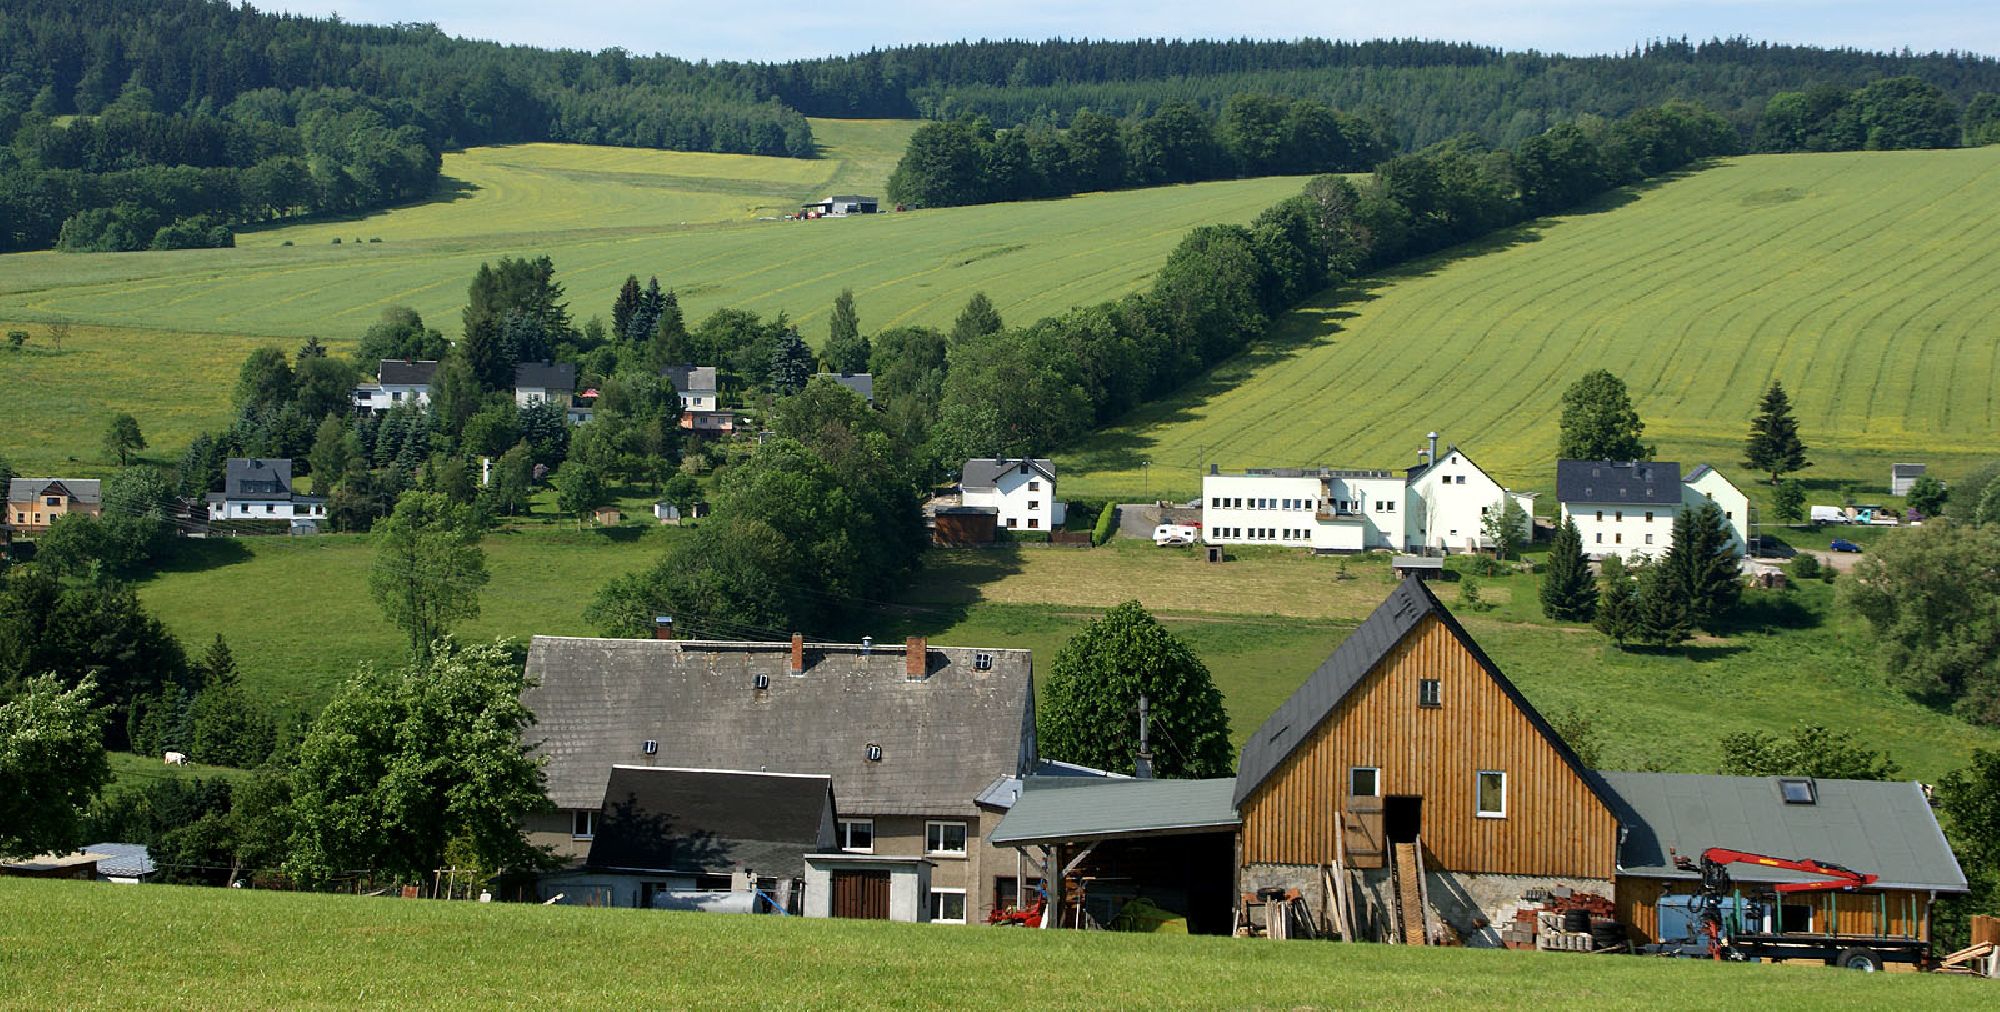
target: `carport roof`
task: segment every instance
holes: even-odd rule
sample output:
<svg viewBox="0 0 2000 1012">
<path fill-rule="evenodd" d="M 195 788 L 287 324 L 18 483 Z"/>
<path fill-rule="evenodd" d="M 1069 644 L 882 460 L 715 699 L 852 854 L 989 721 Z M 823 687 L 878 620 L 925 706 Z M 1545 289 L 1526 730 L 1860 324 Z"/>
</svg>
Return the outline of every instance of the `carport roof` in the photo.
<svg viewBox="0 0 2000 1012">
<path fill-rule="evenodd" d="M 1241 821 L 1232 802 L 1235 779 L 1172 780 L 1108 779 L 1035 776 L 1024 779 L 1021 795 L 988 839 L 996 845 L 1018 845 L 1089 839 L 1112 839 L 1200 832 L 1233 830 Z"/>
</svg>

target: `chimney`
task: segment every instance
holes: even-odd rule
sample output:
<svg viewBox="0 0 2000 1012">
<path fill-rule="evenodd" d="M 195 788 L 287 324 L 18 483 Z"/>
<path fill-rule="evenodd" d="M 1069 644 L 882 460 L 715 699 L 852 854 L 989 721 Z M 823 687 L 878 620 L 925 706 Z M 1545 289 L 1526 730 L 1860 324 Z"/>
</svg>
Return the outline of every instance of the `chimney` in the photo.
<svg viewBox="0 0 2000 1012">
<path fill-rule="evenodd" d="M 794 675 L 803 674 L 805 667 L 804 636 L 799 633 L 793 633 L 791 637 L 790 662 L 789 671 Z"/>
<path fill-rule="evenodd" d="M 873 645 L 872 636 L 863 636 L 861 642 L 862 652 L 864 656 L 872 654 L 872 647 Z"/>
<path fill-rule="evenodd" d="M 653 633 L 653 638 L 657 640 L 670 640 L 675 638 L 674 631 L 674 621 L 671 616 L 661 615 L 656 616 Z"/>
<path fill-rule="evenodd" d="M 919 680 L 927 677 L 927 642 L 925 637 L 913 636 L 906 639 L 906 679 Z"/>
<path fill-rule="evenodd" d="M 1211 475 L 1219 475 L 1219 463 L 1210 463 L 1209 474 Z"/>
<path fill-rule="evenodd" d="M 1139 700 L 1140 735 L 1134 775 L 1135 779 L 1149 780 L 1153 779 L 1152 756 L 1148 747 L 1149 727 L 1149 701 L 1143 693 Z"/>
<path fill-rule="evenodd" d="M 1439 433 L 1435 431 L 1428 432 L 1428 443 L 1429 449 L 1428 454 L 1430 462 L 1434 464 L 1437 460 L 1437 446 L 1439 438 Z"/>
</svg>

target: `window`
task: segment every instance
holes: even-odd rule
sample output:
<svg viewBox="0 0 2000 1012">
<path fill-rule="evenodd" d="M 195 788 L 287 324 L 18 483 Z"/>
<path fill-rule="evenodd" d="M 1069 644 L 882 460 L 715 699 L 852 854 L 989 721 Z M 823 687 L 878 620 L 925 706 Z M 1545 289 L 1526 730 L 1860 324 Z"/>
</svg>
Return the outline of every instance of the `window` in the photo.
<svg viewBox="0 0 2000 1012">
<path fill-rule="evenodd" d="M 1222 508 L 1222 501 L 1220 497 L 1212 497 L 1210 501 L 1211 508 Z"/>
<path fill-rule="evenodd" d="M 1392 500 L 1385 500 L 1383 503 L 1383 508 L 1385 512 L 1395 512 L 1396 506 L 1395 502 Z"/>
<path fill-rule="evenodd" d="M 865 756 L 868 762 L 878 762 L 882 760 L 883 756 L 883 748 L 877 743 L 868 743 L 865 749 Z"/>
<path fill-rule="evenodd" d="M 1009 517 L 1006 521 L 1006 526 L 1009 528 L 1014 528 L 1018 526 L 1018 519 Z"/>
<path fill-rule="evenodd" d="M 1595 534 L 1595 543 L 1599 544 L 1603 544 L 1602 537 L 1602 532 Z"/>
<path fill-rule="evenodd" d="M 1623 518 L 1622 511 L 1616 511 L 1614 514 L 1614 522 L 1622 522 Z"/>
<path fill-rule="evenodd" d="M 928 821 L 926 825 L 926 853 L 962 855 L 966 853 L 967 833 L 966 823 L 960 822 Z"/>
<path fill-rule="evenodd" d="M 1419 679 L 1419 705 L 1426 707 L 1441 707 L 1441 679 Z"/>
<path fill-rule="evenodd" d="M 1622 544 L 1622 533 L 1614 533 L 1614 544 Z"/>
<path fill-rule="evenodd" d="M 594 838 L 595 825 L 598 812 L 589 810 L 574 810 L 572 814 L 572 838 L 576 840 L 589 840 Z"/>
<path fill-rule="evenodd" d="M 1481 818 L 1504 818 L 1506 814 L 1506 773 L 1501 771 L 1479 771 L 1477 775 L 1477 816 Z"/>
<path fill-rule="evenodd" d="M 1595 513 L 1595 519 L 1598 523 L 1603 521 L 1603 511 L 1598 509 Z"/>
<path fill-rule="evenodd" d="M 993 657 L 991 653 L 987 652 L 975 652 L 974 665 L 975 670 L 991 670 L 993 666 Z"/>
<path fill-rule="evenodd" d="M 1784 778 L 1779 781 L 1781 796 L 1786 805 L 1812 805 L 1816 803 L 1815 783 L 1810 779 L 1800 778 Z"/>
<path fill-rule="evenodd" d="M 1040 481 L 1030 481 L 1028 484 L 1028 491 L 1032 492 L 1040 490 Z"/>
<path fill-rule="evenodd" d="M 964 889 L 934 889 L 930 890 L 930 920 L 934 923 L 951 923 L 962 924 L 966 922 L 966 894 Z"/>
<path fill-rule="evenodd" d="M 1482 517 L 1486 517 L 1490 515 L 1490 507 L 1481 507 L 1481 513 Z"/>
<path fill-rule="evenodd" d="M 837 839 L 839 848 L 844 851 L 866 853 L 873 853 L 873 819 L 841 819 L 838 824 Z"/>
<path fill-rule="evenodd" d="M 1027 527 L 1031 529 L 1035 529 L 1039 527 L 1039 518 L 1030 517 L 1032 518 L 1028 518 Z"/>
<path fill-rule="evenodd" d="M 1374 797 L 1380 795 L 1380 769 L 1373 767 L 1354 767 L 1350 769 L 1349 794 L 1354 797 Z"/>
<path fill-rule="evenodd" d="M 1455 479 L 1455 483 L 1461 485 L 1466 484 L 1466 476 L 1462 475 L 1458 475 Z"/>
<path fill-rule="evenodd" d="M 1650 523 L 1654 521 L 1654 513 L 1651 511 L 1645 511 L 1644 518 L 1645 522 Z"/>
<path fill-rule="evenodd" d="M 266 503 L 264 508 L 266 513 L 269 514 L 275 513 L 275 504 L 270 504 Z"/>
<path fill-rule="evenodd" d="M 45 497 L 45 505 L 49 507 L 55 507 L 61 505 L 61 501 L 60 498 L 51 496 L 52 497 Z"/>
<path fill-rule="evenodd" d="M 1645 536 L 1645 544 L 1650 545 L 1654 544 L 1654 534 L 1648 532 Z"/>
</svg>

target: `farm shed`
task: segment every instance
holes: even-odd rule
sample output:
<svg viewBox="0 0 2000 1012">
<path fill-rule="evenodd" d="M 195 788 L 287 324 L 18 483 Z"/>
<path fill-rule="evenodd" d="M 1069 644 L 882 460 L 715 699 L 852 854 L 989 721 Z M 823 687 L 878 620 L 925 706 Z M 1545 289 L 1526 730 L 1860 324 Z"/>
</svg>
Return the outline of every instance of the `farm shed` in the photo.
<svg viewBox="0 0 2000 1012">
<path fill-rule="evenodd" d="M 1938 894 L 1966 892 L 1966 881 L 1918 783 L 1606 771 L 1601 774 L 1627 833 L 1619 849 L 1618 918 L 1639 941 L 1653 942 L 1685 940 L 1690 924 L 1686 898 L 1698 884 L 1699 873 L 1676 868 L 1675 854 L 1695 859 L 1709 846 L 1775 856 L 1806 857 L 1881 876 L 1872 887 L 1849 893 L 1804 893 L 1758 904 L 1759 923 L 1743 925 L 1745 930 L 1929 940 L 1932 901 Z M 1763 898 L 1762 886 L 1814 879 L 1801 873 L 1743 865 L 1730 870 L 1746 900 Z M 1795 783 L 1788 801 L 1785 781 Z"/>
<path fill-rule="evenodd" d="M 1411 555 L 1397 555 L 1392 562 L 1392 571 L 1399 577 L 1414 577 L 1420 579 L 1434 579 L 1441 578 L 1445 572 L 1442 558 Z"/>
<path fill-rule="evenodd" d="M 879 202 L 877 198 L 871 196 L 849 195 L 837 195 L 801 205 L 800 215 L 806 217 L 841 217 L 853 214 L 872 214 L 878 212 Z"/>
<path fill-rule="evenodd" d="M 78 851 L 65 854 L 46 853 L 30 857 L 0 862 L 0 876 L 33 878 L 91 880 L 97 878 L 99 863 L 109 855 L 87 851 Z"/>
<path fill-rule="evenodd" d="M 824 775 L 620 765 L 611 768 L 602 808 L 577 822 L 576 830 L 590 842 L 583 866 L 545 877 L 540 884 L 544 896 L 560 894 L 571 904 L 666 909 L 702 909 L 727 912 L 801 912 L 806 854 L 833 848 L 835 836 L 835 804 L 830 778 Z"/>
<path fill-rule="evenodd" d="M 111 882 L 121 884 L 139 884 L 158 871 L 146 845 L 132 843 L 102 842 L 85 845 L 83 852 L 101 855 L 96 871 L 100 877 Z"/>
<path fill-rule="evenodd" d="M 1890 495 L 1907 495 L 1917 479 L 1925 476 L 1927 469 L 1924 463 L 1893 463 L 1891 470 Z"/>
<path fill-rule="evenodd" d="M 1023 779 L 1020 794 L 989 839 L 995 844 L 1018 847 L 1026 857 L 1032 879 L 1049 885 L 1049 902 L 1059 926 L 1113 925 L 1128 905 L 1141 900 L 1151 908 L 1179 915 L 1189 933 L 1227 934 L 1232 924 L 1234 891 L 1231 872 L 1239 820 L 1231 800 L 1235 779 L 1173 780 L 1036 776 Z"/>
<path fill-rule="evenodd" d="M 990 545 L 996 540 L 1000 510 L 992 506 L 953 506 L 936 509 L 933 539 L 935 544 L 948 547 L 964 547 Z"/>
</svg>

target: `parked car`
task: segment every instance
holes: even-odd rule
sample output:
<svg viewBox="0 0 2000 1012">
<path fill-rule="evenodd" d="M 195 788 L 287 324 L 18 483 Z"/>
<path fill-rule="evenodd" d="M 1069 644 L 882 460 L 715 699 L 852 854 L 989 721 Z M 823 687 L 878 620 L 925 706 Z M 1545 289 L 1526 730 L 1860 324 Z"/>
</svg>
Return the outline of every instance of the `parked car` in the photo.
<svg viewBox="0 0 2000 1012">
<path fill-rule="evenodd" d="M 1852 553 L 1861 553 L 1863 549 L 1859 545 L 1846 539 L 1833 539 L 1830 544 L 1830 549 L 1835 552 Z"/>
<path fill-rule="evenodd" d="M 1153 535 L 1156 545 L 1161 547 L 1194 545 L 1199 536 L 1199 529 L 1191 525 L 1165 524 L 1156 527 Z"/>
</svg>

